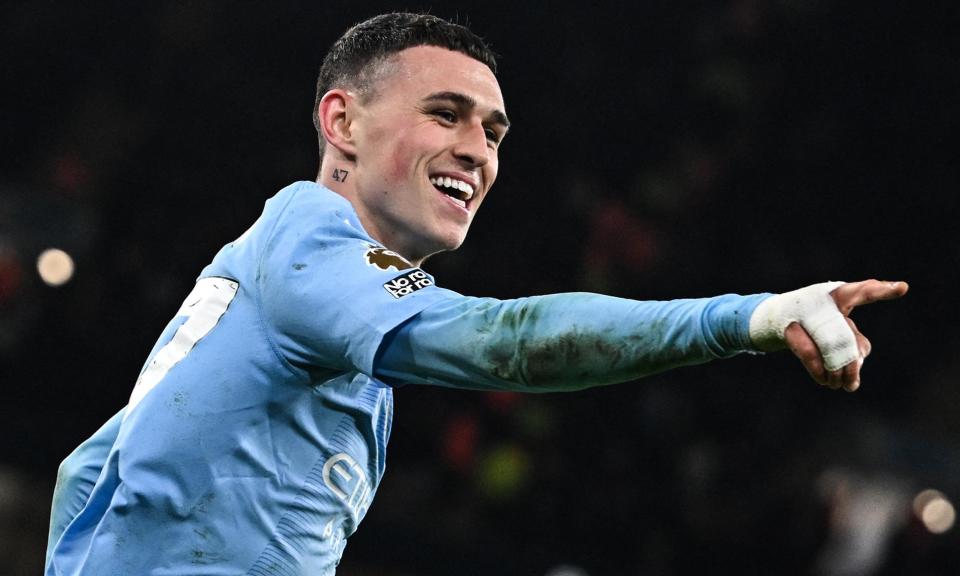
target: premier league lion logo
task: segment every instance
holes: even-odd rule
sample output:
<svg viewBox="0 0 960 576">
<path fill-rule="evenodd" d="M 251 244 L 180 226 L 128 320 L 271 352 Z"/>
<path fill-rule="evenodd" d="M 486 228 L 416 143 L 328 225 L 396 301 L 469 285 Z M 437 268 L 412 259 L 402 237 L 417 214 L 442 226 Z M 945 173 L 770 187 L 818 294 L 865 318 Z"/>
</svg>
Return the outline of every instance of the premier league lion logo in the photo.
<svg viewBox="0 0 960 576">
<path fill-rule="evenodd" d="M 408 269 L 414 267 L 409 262 L 397 253 L 381 247 L 373 247 L 365 253 L 366 263 L 385 271 L 392 267 L 398 271 Z"/>
</svg>

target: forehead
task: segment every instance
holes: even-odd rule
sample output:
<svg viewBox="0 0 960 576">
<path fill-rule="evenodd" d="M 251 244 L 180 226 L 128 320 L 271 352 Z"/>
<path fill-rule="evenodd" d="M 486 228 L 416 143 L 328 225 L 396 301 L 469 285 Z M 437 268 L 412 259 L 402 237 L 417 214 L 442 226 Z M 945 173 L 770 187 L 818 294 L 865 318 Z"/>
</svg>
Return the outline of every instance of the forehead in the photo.
<svg viewBox="0 0 960 576">
<path fill-rule="evenodd" d="M 382 96 L 412 99 L 418 100 L 427 95 L 439 92 L 457 92 L 468 96 L 476 100 L 480 108 L 504 110 L 503 98 L 498 81 L 492 71 L 484 64 L 462 53 L 435 46 L 417 46 L 400 51 L 388 64 L 392 69 L 380 82 L 377 90 Z"/>
</svg>

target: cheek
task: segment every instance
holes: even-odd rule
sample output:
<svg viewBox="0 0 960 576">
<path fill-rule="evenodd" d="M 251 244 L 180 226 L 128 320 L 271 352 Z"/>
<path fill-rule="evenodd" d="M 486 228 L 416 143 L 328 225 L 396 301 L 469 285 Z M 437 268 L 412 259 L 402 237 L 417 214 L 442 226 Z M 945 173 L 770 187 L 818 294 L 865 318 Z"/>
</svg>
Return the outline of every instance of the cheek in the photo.
<svg viewBox="0 0 960 576">
<path fill-rule="evenodd" d="M 493 186 L 498 175 L 498 160 L 496 156 L 493 156 L 483 169 L 484 171 L 483 175 L 484 179 L 487 184 L 487 193 L 489 193 Z"/>
<path fill-rule="evenodd" d="M 402 146 L 394 148 L 388 161 L 389 171 L 389 178 L 393 181 L 398 181 L 405 178 L 409 170 L 408 164 L 409 160 L 408 156 Z"/>
<path fill-rule="evenodd" d="M 490 183 L 490 186 L 492 186 L 496 179 L 498 174 L 499 168 L 499 160 L 497 155 L 493 155 L 488 162 L 484 167 L 486 180 Z"/>
<path fill-rule="evenodd" d="M 402 131 L 393 135 L 394 144 L 389 152 L 388 158 L 385 158 L 391 180 L 396 181 L 404 180 L 410 177 L 415 169 L 415 153 L 416 147 L 409 131 Z"/>
</svg>

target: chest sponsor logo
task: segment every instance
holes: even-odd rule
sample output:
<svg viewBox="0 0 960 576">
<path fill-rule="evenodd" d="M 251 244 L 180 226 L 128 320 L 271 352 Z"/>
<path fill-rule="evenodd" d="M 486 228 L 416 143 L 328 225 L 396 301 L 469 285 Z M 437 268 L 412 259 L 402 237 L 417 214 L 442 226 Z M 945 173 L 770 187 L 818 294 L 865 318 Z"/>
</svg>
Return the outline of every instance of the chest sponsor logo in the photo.
<svg viewBox="0 0 960 576">
<path fill-rule="evenodd" d="M 426 273 L 419 269 L 413 269 L 403 274 L 384 284 L 384 287 L 393 297 L 398 299 L 429 286 L 433 285 L 433 281 Z"/>
<path fill-rule="evenodd" d="M 365 254 L 366 263 L 370 266 L 374 266 L 385 271 L 390 269 L 391 267 L 399 271 L 413 268 L 412 264 L 397 253 L 386 249 L 386 248 L 372 246 Z"/>
</svg>

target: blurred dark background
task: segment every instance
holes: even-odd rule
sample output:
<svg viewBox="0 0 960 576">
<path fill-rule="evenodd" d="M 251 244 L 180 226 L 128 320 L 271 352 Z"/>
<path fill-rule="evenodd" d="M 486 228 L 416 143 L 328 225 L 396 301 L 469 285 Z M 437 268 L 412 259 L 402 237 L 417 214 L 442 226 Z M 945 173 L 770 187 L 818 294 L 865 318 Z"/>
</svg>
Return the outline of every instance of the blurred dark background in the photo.
<svg viewBox="0 0 960 576">
<path fill-rule="evenodd" d="M 960 549 L 952 502 L 960 497 L 957 326 L 960 57 L 956 2 L 795 0 L 657 1 L 619 9 L 602 3 L 422 2 L 36 2 L 0 4 L 0 139 L 0 381 L 3 390 L 0 472 L 0 573 L 35 574 L 41 572 L 50 496 L 60 460 L 126 402 L 142 361 L 205 263 L 256 218 L 265 199 L 293 180 L 315 179 L 316 137 L 310 120 L 315 76 L 326 48 L 351 24 L 382 11 L 406 8 L 458 19 L 488 39 L 501 56 L 499 77 L 514 127 L 501 150 L 501 176 L 462 250 L 427 263 L 441 285 L 473 295 L 502 298 L 583 289 L 643 300 L 788 290 L 825 279 L 903 278 L 913 285 L 907 299 L 861 309 L 854 317 L 875 345 L 856 395 L 820 389 L 788 354 L 738 358 L 581 393 L 527 396 L 405 387 L 399 391 L 388 473 L 368 517 L 348 546 L 339 574 L 413 576 L 480 574 L 572 576 L 741 574 L 956 575 Z M 49 286 L 38 273 L 38 257 L 49 248 L 63 250 L 76 266 L 68 282 Z M 55 282 L 66 257 L 45 258 L 47 280 Z"/>
</svg>

